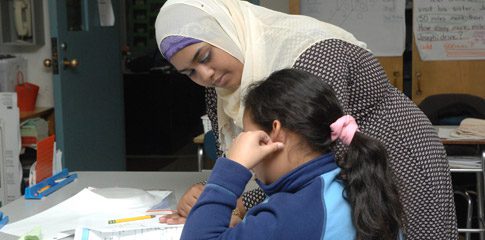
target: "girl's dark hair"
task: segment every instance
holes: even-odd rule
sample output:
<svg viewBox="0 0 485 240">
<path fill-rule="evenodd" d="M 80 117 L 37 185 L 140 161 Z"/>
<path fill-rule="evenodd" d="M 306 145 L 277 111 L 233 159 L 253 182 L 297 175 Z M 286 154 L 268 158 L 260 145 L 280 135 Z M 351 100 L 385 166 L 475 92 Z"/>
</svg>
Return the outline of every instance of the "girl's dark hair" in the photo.
<svg viewBox="0 0 485 240">
<path fill-rule="evenodd" d="M 294 69 L 284 69 L 271 74 L 266 80 L 250 85 L 244 100 L 246 110 L 253 121 L 268 133 L 272 131 L 272 124 L 274 120 L 279 120 L 284 128 L 299 135 L 304 143 L 314 151 L 324 153 L 330 152 L 334 143 L 332 142 L 330 125 L 344 114 L 334 91 L 328 84 L 309 73 Z M 360 132 L 356 132 L 348 148 L 345 157 L 341 158 L 337 163 L 342 169 L 340 176 L 345 185 L 344 197 L 348 200 L 352 208 L 352 219 L 357 231 L 357 239 L 365 240 L 370 239 L 398 239 L 399 233 L 403 224 L 404 216 L 397 189 L 387 165 L 387 156 L 385 148 L 382 143 Z"/>
</svg>

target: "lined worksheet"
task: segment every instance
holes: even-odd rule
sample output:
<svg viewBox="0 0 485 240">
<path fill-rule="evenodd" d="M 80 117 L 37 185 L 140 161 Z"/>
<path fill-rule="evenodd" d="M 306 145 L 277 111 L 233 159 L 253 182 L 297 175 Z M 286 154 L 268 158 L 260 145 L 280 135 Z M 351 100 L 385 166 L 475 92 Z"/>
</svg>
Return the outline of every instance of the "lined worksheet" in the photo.
<svg viewBox="0 0 485 240">
<path fill-rule="evenodd" d="M 137 240 L 141 239 L 162 240 L 179 240 L 183 229 L 183 225 L 165 225 L 165 226 L 156 228 L 136 229 L 132 230 L 108 231 L 98 231 L 93 229 L 85 228 L 77 228 L 75 234 L 75 240 Z"/>
</svg>

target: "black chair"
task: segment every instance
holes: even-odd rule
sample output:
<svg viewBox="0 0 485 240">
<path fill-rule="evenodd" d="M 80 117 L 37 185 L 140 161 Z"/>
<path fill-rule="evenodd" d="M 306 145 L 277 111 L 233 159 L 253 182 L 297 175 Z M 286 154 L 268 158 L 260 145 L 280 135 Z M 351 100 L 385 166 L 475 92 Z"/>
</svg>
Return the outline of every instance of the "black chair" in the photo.
<svg viewBox="0 0 485 240">
<path fill-rule="evenodd" d="M 419 107 L 429 119 L 433 125 L 458 125 L 463 119 L 468 117 L 485 119 L 485 99 L 481 97 L 467 94 L 459 94 L 452 93 L 448 94 L 440 94 L 429 96 L 422 101 L 419 105 Z"/>
<path fill-rule="evenodd" d="M 429 119 L 433 125 L 459 125 L 462 120 L 466 118 L 476 118 L 485 119 L 485 99 L 481 97 L 467 94 L 453 94 L 443 94 L 433 95 L 426 98 L 419 104 L 419 107 Z M 474 191 L 466 190 L 477 186 L 470 185 L 469 183 L 474 182 L 475 179 L 473 175 L 468 174 L 455 176 L 453 181 L 455 190 L 455 196 L 460 196 L 466 200 L 466 219 L 465 224 L 467 229 L 472 228 L 473 204 L 472 194 L 475 199 L 480 199 Z M 457 145 L 444 145 L 448 156 L 456 156 L 477 155 L 479 152 L 475 146 Z M 465 239 L 467 240 L 471 240 L 471 234 L 466 232 Z M 460 207 L 457 203 L 457 210 L 458 218 L 460 215 Z M 463 202 L 456 198 L 454 199 L 458 202 Z"/>
<path fill-rule="evenodd" d="M 213 131 L 211 130 L 204 134 L 204 140 L 203 147 L 205 156 L 212 161 L 216 161 L 217 157 L 217 150 L 216 139 Z"/>
</svg>

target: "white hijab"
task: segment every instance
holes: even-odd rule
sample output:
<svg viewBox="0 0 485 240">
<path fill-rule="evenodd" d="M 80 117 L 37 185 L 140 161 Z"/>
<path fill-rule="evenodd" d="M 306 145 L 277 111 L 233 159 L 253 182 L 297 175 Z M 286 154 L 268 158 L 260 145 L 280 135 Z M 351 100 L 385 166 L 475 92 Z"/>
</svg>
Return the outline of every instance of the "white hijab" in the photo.
<svg viewBox="0 0 485 240">
<path fill-rule="evenodd" d="M 338 27 L 306 16 L 285 14 L 254 5 L 246 1 L 234 0 L 168 0 L 161 9 L 155 23 L 157 45 L 168 36 L 182 36 L 198 39 L 220 48 L 239 60 L 244 64 L 240 88 L 233 92 L 216 87 L 219 136 L 222 150 L 226 151 L 234 137 L 236 137 L 242 127 L 242 118 L 244 110 L 241 99 L 247 87 L 253 82 L 263 80 L 273 72 L 285 68 L 292 67 L 297 59 L 303 52 L 314 44 L 325 39 L 339 39 L 366 48 L 365 43 L 358 41 L 353 35 Z"/>
</svg>

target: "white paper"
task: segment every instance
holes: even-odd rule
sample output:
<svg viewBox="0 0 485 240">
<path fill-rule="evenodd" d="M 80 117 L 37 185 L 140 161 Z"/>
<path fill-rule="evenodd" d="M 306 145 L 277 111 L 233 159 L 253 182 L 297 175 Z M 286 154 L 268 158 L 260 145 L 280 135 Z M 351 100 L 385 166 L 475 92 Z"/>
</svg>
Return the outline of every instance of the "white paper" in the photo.
<svg viewBox="0 0 485 240">
<path fill-rule="evenodd" d="M 472 156 L 448 156 L 448 163 L 449 161 L 450 168 L 481 168 L 481 161 L 480 157 Z"/>
<path fill-rule="evenodd" d="M 454 128 L 443 128 L 439 127 L 438 130 L 438 136 L 441 138 L 447 139 L 450 138 L 450 134 L 456 129 Z"/>
<path fill-rule="evenodd" d="M 27 61 L 25 58 L 16 56 L 18 57 L 0 59 L 0 92 L 15 92 L 15 87 L 17 84 L 17 75 L 20 71 L 22 73 L 25 80 L 29 79 L 27 75 Z"/>
<path fill-rule="evenodd" d="M 456 130 L 458 126 L 457 126 L 453 128 L 447 127 L 438 127 L 438 135 L 439 137 L 444 139 L 459 140 L 470 140 L 483 139 L 483 137 L 470 135 L 457 134 Z"/>
<path fill-rule="evenodd" d="M 98 231 L 93 229 L 85 228 L 77 228 L 76 231 L 74 240 L 125 240 L 146 239 L 169 240 L 179 240 L 183 229 L 183 225 L 164 225 L 163 227 L 155 228 L 144 228 L 133 230 L 125 230 L 110 232 Z"/>
<path fill-rule="evenodd" d="M 165 199 L 172 192 L 166 191 L 151 191 L 147 192 L 139 189 L 121 188 L 107 188 L 103 189 L 85 188 L 81 192 L 59 204 L 47 210 L 25 219 L 12 223 L 8 224 L 3 228 L 0 231 L 13 235 L 19 236 L 29 231 L 35 226 L 40 226 L 42 230 L 43 240 L 52 240 L 57 233 L 73 230 L 80 226 L 106 226 L 109 220 L 142 215 L 146 215 L 145 211 Z"/>
<path fill-rule="evenodd" d="M 313 17 L 320 20 L 336 25 L 352 33 L 359 40 L 365 42 L 370 50 L 377 56 L 402 56 L 405 48 L 405 1 L 401 0 L 304 0 L 300 0 L 300 4 L 301 14 Z"/>
<path fill-rule="evenodd" d="M 413 25 L 416 43 L 418 49 L 422 60 L 460 60 L 485 59 L 485 1 L 481 0 L 420 0 L 414 2 Z"/>
<path fill-rule="evenodd" d="M 54 175 L 62 171 L 62 150 L 58 149 L 55 152 L 54 160 L 53 165 L 53 175 Z"/>
<path fill-rule="evenodd" d="M 19 120 L 19 110 L 17 106 L 17 97 L 16 93 L 4 92 L 0 94 L 0 204 L 3 205 L 13 201 L 21 196 L 20 187 L 22 179 L 22 169 L 19 158 L 21 147 Z"/>
<path fill-rule="evenodd" d="M 113 8 L 111 0 L 98 0 L 98 10 L 100 22 L 100 26 L 106 27 L 110 26 L 114 26 L 115 20 Z"/>
</svg>

